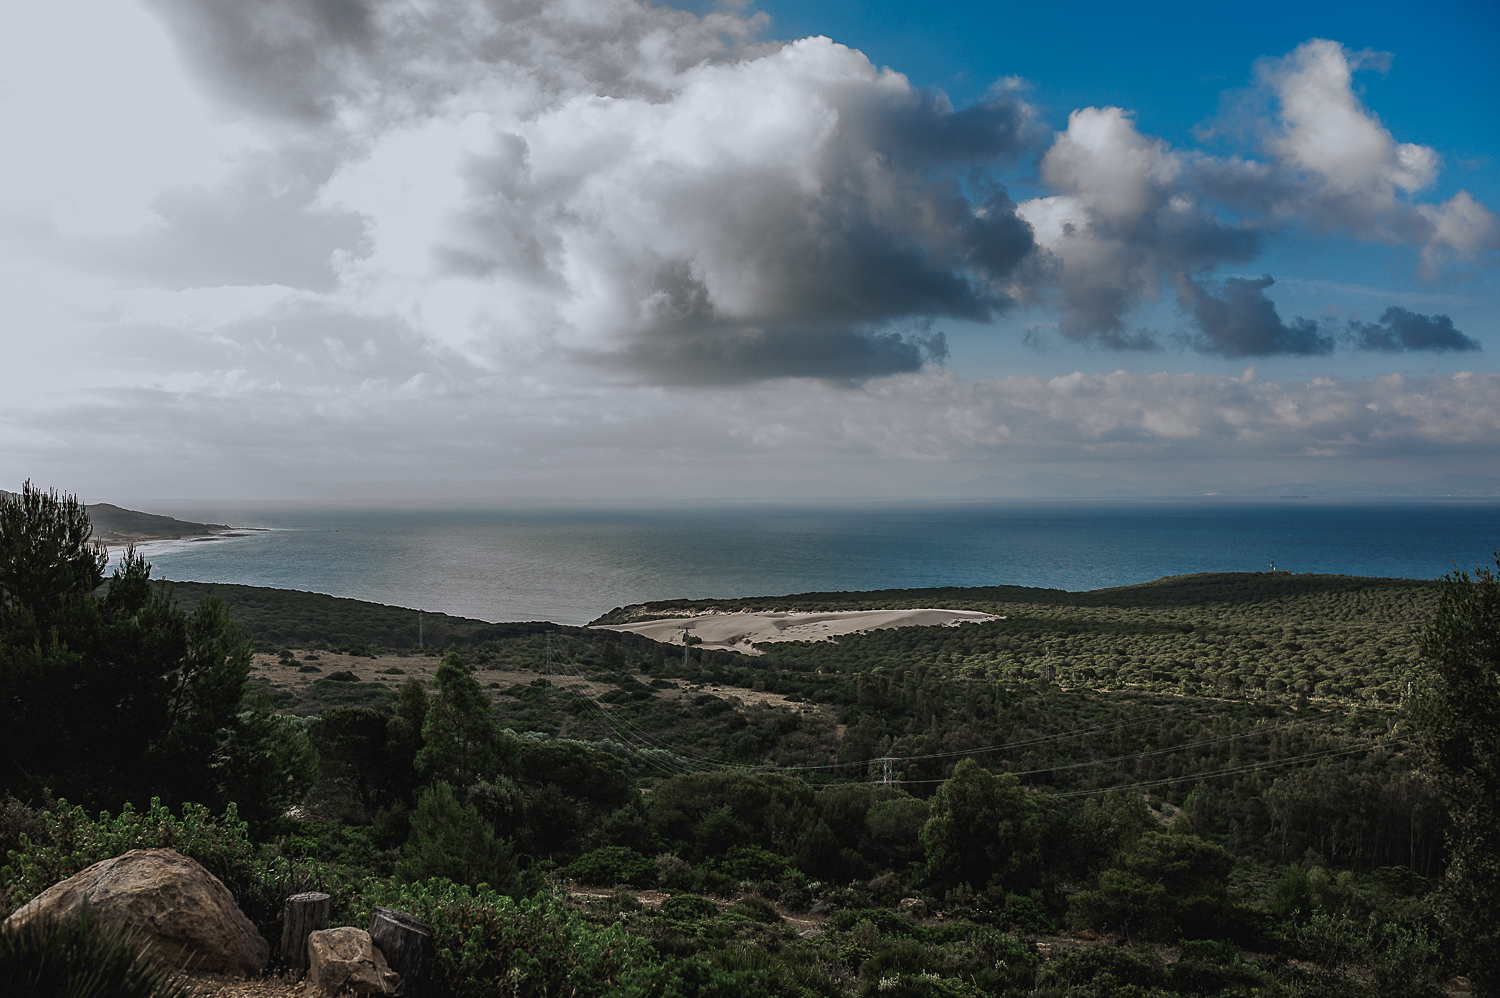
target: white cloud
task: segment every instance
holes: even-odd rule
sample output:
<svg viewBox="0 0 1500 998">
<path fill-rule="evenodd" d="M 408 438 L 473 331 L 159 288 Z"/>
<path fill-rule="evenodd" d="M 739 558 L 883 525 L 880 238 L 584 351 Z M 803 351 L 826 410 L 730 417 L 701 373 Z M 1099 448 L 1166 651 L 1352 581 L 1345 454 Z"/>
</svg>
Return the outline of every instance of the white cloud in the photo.
<svg viewBox="0 0 1500 998">
<path fill-rule="evenodd" d="M 1436 177 L 1441 159 L 1432 148 L 1397 141 L 1352 89 L 1355 69 L 1380 62 L 1372 53 L 1349 54 L 1335 42 L 1313 39 L 1282 58 L 1263 60 L 1256 71 L 1259 94 L 1275 103 L 1274 113 L 1254 112 L 1248 125 L 1261 136 L 1268 160 L 1212 156 L 1193 150 L 1177 150 L 1138 130 L 1130 113 L 1117 107 L 1075 110 L 1041 160 L 1041 181 L 1058 193 L 1021 203 L 1017 212 L 1032 225 L 1039 245 L 1057 262 L 1054 272 L 1063 337 L 1118 348 L 1152 348 L 1161 342 L 1156 334 L 1127 327 L 1132 312 L 1170 287 L 1198 330 L 1185 341 L 1203 352 L 1240 355 L 1321 353 L 1333 343 L 1300 318 L 1283 323 L 1265 294 L 1240 294 L 1232 277 L 1218 294 L 1206 278 L 1222 264 L 1253 260 L 1266 237 L 1297 225 L 1337 232 L 1357 239 L 1406 244 L 1419 250 L 1422 271 L 1430 277 L 1451 260 L 1472 261 L 1500 247 L 1500 220 L 1465 191 L 1437 204 L 1414 200 Z"/>
<path fill-rule="evenodd" d="M 1355 94 L 1352 74 L 1362 67 L 1382 68 L 1387 57 L 1368 52 L 1350 53 L 1333 40 L 1313 39 L 1282 58 L 1263 60 L 1258 67 L 1259 82 L 1279 103 L 1276 118 L 1268 127 L 1265 146 L 1288 177 L 1273 209 L 1287 217 L 1364 238 L 1409 244 L 1421 248 L 1424 265 L 1430 270 L 1450 258 L 1471 259 L 1486 250 L 1500 249 L 1500 220 L 1463 190 L 1439 205 L 1420 203 L 1410 199 L 1435 181 L 1442 161 L 1434 148 L 1398 141 Z"/>
<path fill-rule="evenodd" d="M 1038 243 L 1061 264 L 1055 276 L 1063 318 L 1059 330 L 1065 337 L 1122 348 L 1151 347 L 1155 341 L 1150 334 L 1127 331 L 1126 317 L 1141 301 L 1156 299 L 1165 283 L 1180 275 L 1196 276 L 1226 262 L 1251 260 L 1259 248 L 1255 232 L 1221 221 L 1182 181 L 1184 161 L 1161 141 L 1141 134 L 1127 113 L 1118 108 L 1088 108 L 1071 113 L 1067 130 L 1059 133 L 1041 161 L 1041 180 L 1060 193 L 1022 203 L 1017 212 L 1031 224 Z"/>
</svg>

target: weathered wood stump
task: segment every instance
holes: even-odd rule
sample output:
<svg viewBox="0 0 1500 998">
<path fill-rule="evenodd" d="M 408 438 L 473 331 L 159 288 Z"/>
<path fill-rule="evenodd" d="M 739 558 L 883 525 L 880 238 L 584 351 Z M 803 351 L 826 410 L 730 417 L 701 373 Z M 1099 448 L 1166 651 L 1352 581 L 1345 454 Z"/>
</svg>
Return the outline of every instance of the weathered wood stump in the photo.
<svg viewBox="0 0 1500 998">
<path fill-rule="evenodd" d="M 434 948 L 431 926 L 406 913 L 393 909 L 378 907 L 372 911 L 369 933 L 374 944 L 383 954 L 388 965 L 402 977 L 404 995 L 420 995 L 426 990 L 427 974 Z"/>
<path fill-rule="evenodd" d="M 329 928 L 330 912 L 330 895 L 319 892 L 308 892 L 291 896 L 287 900 L 284 908 L 281 947 L 282 958 L 286 965 L 300 971 L 308 969 L 307 941 L 310 933 Z"/>
</svg>

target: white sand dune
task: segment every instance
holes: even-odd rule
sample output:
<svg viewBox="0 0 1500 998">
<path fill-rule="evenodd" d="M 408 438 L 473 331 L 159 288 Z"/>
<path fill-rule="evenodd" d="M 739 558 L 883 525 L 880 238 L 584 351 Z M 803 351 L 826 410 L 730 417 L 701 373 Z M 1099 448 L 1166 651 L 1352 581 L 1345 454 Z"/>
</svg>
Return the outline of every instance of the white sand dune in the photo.
<svg viewBox="0 0 1500 998">
<path fill-rule="evenodd" d="M 753 644 L 780 641 L 817 641 L 870 630 L 909 626 L 949 626 L 1003 619 L 995 615 L 976 611 L 922 608 L 918 609 L 819 612 L 753 612 L 711 613 L 687 617 L 653 619 L 637 623 L 616 625 L 596 625 L 603 629 L 631 632 L 663 642 L 682 644 L 687 633 L 702 640 L 700 647 L 707 649 L 730 649 L 749 654 L 760 654 Z"/>
</svg>

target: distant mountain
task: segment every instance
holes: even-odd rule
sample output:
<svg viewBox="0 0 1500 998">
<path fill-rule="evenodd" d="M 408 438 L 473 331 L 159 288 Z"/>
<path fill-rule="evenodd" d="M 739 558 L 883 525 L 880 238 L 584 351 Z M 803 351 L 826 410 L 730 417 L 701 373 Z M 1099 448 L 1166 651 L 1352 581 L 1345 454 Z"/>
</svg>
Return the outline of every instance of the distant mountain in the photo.
<svg viewBox="0 0 1500 998">
<path fill-rule="evenodd" d="M 1142 497 L 1161 493 L 1159 489 L 1142 485 L 1116 476 L 1089 477 L 1073 474 L 1037 472 L 1015 477 L 991 475 L 973 479 L 959 484 L 954 490 L 957 495 L 980 497 L 1050 498 L 1057 497 L 1103 498 L 1116 497 Z"/>
<path fill-rule="evenodd" d="M 1038 472 L 1019 476 L 990 475 L 965 481 L 954 487 L 952 493 L 960 496 L 1010 498 L 1131 498 L 1211 496 L 1225 498 L 1500 498 L 1500 477 L 1487 475 L 1444 475 L 1402 483 L 1353 482 L 1324 479 L 1305 481 L 1286 481 L 1257 485 L 1227 485 L 1198 482 L 1163 482 L 1146 484 L 1114 476 L 1089 477 L 1075 474 Z"/>
<path fill-rule="evenodd" d="M 97 503 L 86 506 L 93 528 L 94 538 L 108 544 L 125 544 L 196 537 L 205 537 L 233 530 L 229 525 L 191 522 L 167 516 L 126 509 L 107 503 Z M 7 499 L 15 494 L 0 490 L 0 500 Z"/>
<path fill-rule="evenodd" d="M 126 509 L 107 503 L 87 505 L 96 538 L 110 544 L 123 544 L 214 535 L 233 529 L 228 525 L 190 522 L 163 515 L 153 514 Z"/>
</svg>

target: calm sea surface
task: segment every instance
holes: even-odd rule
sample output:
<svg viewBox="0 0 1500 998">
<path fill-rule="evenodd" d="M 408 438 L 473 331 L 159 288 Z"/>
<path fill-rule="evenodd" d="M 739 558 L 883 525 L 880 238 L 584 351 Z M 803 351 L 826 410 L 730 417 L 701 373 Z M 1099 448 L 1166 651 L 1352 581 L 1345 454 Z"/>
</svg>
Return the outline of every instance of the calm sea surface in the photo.
<svg viewBox="0 0 1500 998">
<path fill-rule="evenodd" d="M 1290 571 L 1427 578 L 1489 562 L 1500 541 L 1500 504 L 1494 501 L 1362 502 L 1274 501 L 1001 501 L 910 504 L 808 505 L 763 503 L 633 507 L 599 505 L 340 508 L 279 505 L 201 505 L 154 509 L 189 519 L 268 529 L 225 541 L 147 546 L 157 577 L 301 589 L 493 620 L 546 620 L 581 625 L 613 607 L 654 599 L 890 588 L 1011 584 L 1079 590 L 1121 585 L 1195 571 L 1265 571 L 1271 562 Z"/>
</svg>

